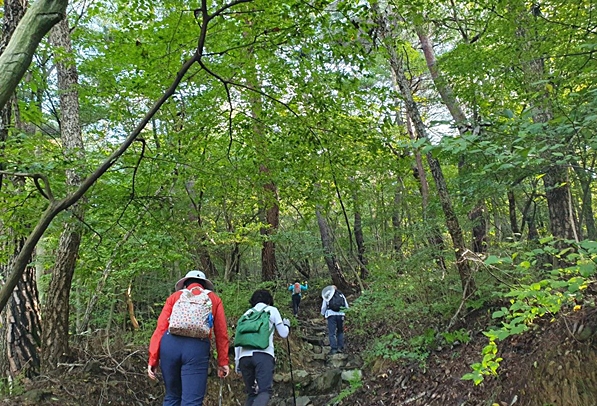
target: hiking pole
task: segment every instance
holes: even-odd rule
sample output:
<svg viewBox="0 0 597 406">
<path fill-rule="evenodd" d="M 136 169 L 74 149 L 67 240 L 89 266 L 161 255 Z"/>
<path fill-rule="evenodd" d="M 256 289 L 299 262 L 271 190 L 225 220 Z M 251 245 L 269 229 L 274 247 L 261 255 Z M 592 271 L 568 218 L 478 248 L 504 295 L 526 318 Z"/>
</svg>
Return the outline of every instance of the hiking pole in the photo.
<svg viewBox="0 0 597 406">
<path fill-rule="evenodd" d="M 222 394 L 223 382 L 223 378 L 220 378 L 219 393 L 219 397 L 218 406 L 222 406 L 222 398 L 223 398 Z"/>
<path fill-rule="evenodd" d="M 294 406 L 296 406 L 296 398 L 294 382 L 293 377 L 293 372 L 291 358 L 291 354 L 289 338 L 287 336 L 287 343 L 289 359 L 290 373 L 292 390 L 293 398 L 293 402 Z"/>
</svg>

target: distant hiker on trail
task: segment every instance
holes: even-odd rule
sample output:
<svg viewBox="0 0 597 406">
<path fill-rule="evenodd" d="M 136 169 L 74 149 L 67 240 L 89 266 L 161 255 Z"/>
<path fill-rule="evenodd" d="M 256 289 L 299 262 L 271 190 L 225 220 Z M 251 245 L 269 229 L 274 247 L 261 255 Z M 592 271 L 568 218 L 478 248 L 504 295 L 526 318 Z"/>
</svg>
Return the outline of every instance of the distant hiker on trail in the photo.
<svg viewBox="0 0 597 406">
<path fill-rule="evenodd" d="M 323 300 L 321 309 L 321 313 L 327 321 L 328 331 L 331 350 L 330 353 L 332 355 L 344 351 L 344 336 L 343 327 L 345 314 L 342 310 L 349 308 L 348 303 L 344 295 L 334 285 L 330 285 L 322 290 L 322 296 Z"/>
<path fill-rule="evenodd" d="M 294 316 L 298 316 L 298 311 L 302 296 L 300 292 L 308 290 L 308 283 L 304 281 L 304 285 L 300 284 L 297 279 L 295 282 L 289 286 L 288 290 L 292 292 L 292 298 L 293 312 Z"/>
<path fill-rule="evenodd" d="M 282 318 L 277 308 L 273 307 L 274 301 L 271 293 L 267 290 L 256 290 L 249 301 L 252 307 L 238 320 L 234 342 L 235 350 L 235 371 L 242 374 L 247 396 L 245 406 L 263 406 L 267 405 L 271 396 L 275 363 L 273 336 L 274 328 L 280 337 L 285 338 L 289 335 L 290 320 Z"/>
<path fill-rule="evenodd" d="M 174 293 L 168 297 L 160 315 L 149 345 L 149 359 L 147 371 L 149 378 L 157 381 L 156 372 L 158 364 L 160 365 L 166 389 L 163 406 L 201 406 L 206 392 L 210 354 L 210 339 L 213 330 L 215 337 L 218 359 L 218 377 L 223 378 L 229 375 L 228 354 L 229 343 L 225 313 L 221 299 L 213 292 L 214 286 L 202 271 L 192 270 L 176 283 Z"/>
</svg>

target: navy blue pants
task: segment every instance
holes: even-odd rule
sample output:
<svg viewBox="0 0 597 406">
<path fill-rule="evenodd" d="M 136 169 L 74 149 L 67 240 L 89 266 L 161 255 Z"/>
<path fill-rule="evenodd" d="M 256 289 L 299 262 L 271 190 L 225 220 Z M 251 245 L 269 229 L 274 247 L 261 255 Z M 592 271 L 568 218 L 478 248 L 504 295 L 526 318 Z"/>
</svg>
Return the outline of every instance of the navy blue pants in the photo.
<svg viewBox="0 0 597 406">
<path fill-rule="evenodd" d="M 299 294 L 293 294 L 292 297 L 293 313 L 296 317 L 298 314 L 299 307 L 301 300 L 301 295 Z"/>
<path fill-rule="evenodd" d="M 165 384 L 166 392 L 162 406 L 201 406 L 206 392 L 210 351 L 210 340 L 173 335 L 167 332 L 163 335 L 160 345 L 160 365 Z"/>
<path fill-rule="evenodd" d="M 343 326 L 344 316 L 340 315 L 330 315 L 327 319 L 329 338 L 331 350 L 335 352 L 339 350 L 343 352 L 344 346 L 344 339 Z"/>
<path fill-rule="evenodd" d="M 239 362 L 239 367 L 245 386 L 245 390 L 248 396 L 244 406 L 265 406 L 268 404 L 272 391 L 273 376 L 275 365 L 275 359 L 270 354 L 262 352 L 254 352 L 252 356 L 248 357 L 242 357 Z"/>
</svg>

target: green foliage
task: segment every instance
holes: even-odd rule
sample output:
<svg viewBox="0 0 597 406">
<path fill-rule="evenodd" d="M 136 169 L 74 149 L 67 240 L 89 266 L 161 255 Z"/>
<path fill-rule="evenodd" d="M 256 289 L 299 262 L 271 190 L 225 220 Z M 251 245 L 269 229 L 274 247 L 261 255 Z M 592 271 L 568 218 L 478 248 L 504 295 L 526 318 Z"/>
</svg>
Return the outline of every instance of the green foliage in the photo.
<svg viewBox="0 0 597 406">
<path fill-rule="evenodd" d="M 469 332 L 464 329 L 461 329 L 450 332 L 441 332 L 440 334 L 448 345 L 460 344 L 464 344 L 468 343 L 471 339 Z"/>
<path fill-rule="evenodd" d="M 482 350 L 483 359 L 481 362 L 472 364 L 471 367 L 473 371 L 464 375 L 461 379 L 466 380 L 472 380 L 476 386 L 483 381 L 485 376 L 493 375 L 493 376 L 497 375 L 497 370 L 502 359 L 497 356 L 497 346 L 494 341 L 490 340 L 490 343 Z"/>
<path fill-rule="evenodd" d="M 597 270 L 597 244 L 593 241 L 583 241 L 578 244 L 568 241 L 559 241 L 552 238 L 541 240 L 544 245 L 527 252 L 512 254 L 512 258 L 500 259 L 494 256 L 488 257 L 485 262 L 488 265 L 503 264 L 511 264 L 517 259 L 515 266 L 518 272 L 542 277 L 536 281 L 513 286 L 505 293 L 499 293 L 497 297 L 509 301 L 509 306 L 504 306 L 492 313 L 492 318 L 500 321 L 501 326 L 490 329 L 483 333 L 489 338 L 489 344 L 483 349 L 483 362 L 470 365 L 474 372 L 466 374 L 463 378 L 478 384 L 488 375 L 495 375 L 501 359 L 497 355 L 497 341 L 502 341 L 511 336 L 525 333 L 538 318 L 547 316 L 552 318 L 564 309 L 573 310 L 580 308 L 583 303 L 583 292 L 592 281 Z M 552 258 L 558 261 L 565 261 L 569 266 L 551 268 L 550 264 L 544 262 L 546 258 Z M 535 272 L 529 272 L 534 266 Z M 557 248 L 563 245 L 566 248 Z"/>
<path fill-rule="evenodd" d="M 426 360 L 435 341 L 435 329 L 427 329 L 424 334 L 414 336 L 409 339 L 405 339 L 398 333 L 392 333 L 376 338 L 371 349 L 366 352 L 369 363 L 375 358 L 380 358 L 390 360 L 395 362 L 399 361 L 416 362 L 419 366 L 424 367 Z"/>
<path fill-rule="evenodd" d="M 24 370 L 13 378 L 7 377 L 0 377 L 0 395 L 9 396 L 17 396 L 23 394 L 25 391 L 25 370 Z"/>
<path fill-rule="evenodd" d="M 348 386 L 342 389 L 340 393 L 330 402 L 333 404 L 337 404 L 349 397 L 353 394 L 357 392 L 363 385 L 361 377 L 355 372 L 349 380 L 348 378 Z"/>
</svg>

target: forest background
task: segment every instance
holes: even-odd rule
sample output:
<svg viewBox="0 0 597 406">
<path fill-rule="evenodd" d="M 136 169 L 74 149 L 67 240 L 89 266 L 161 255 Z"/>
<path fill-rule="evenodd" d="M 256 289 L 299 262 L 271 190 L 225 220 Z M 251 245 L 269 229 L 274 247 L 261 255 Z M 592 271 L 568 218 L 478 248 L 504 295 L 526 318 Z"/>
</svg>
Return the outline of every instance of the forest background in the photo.
<svg viewBox="0 0 597 406">
<path fill-rule="evenodd" d="M 233 319 L 247 306 L 242 299 L 257 285 L 282 290 L 295 279 L 315 281 L 315 287 L 331 283 L 355 297 L 353 334 L 365 334 L 381 320 L 390 325 L 415 317 L 430 321 L 411 335 L 449 341 L 471 339 L 465 317 L 478 309 L 492 316 L 485 332 L 488 344 L 465 378 L 479 383 L 499 370 L 498 342 L 528 330 L 536 319 L 591 306 L 597 244 L 593 202 L 597 109 L 595 84 L 597 36 L 596 6 L 590 0 L 529 2 L 508 0 L 395 2 L 294 0 L 179 1 L 36 1 L 4 0 L 0 63 L 0 269 L 4 283 L 1 291 L 0 366 L 8 382 L 54 369 L 69 356 L 72 345 L 100 332 L 103 340 L 123 339 L 140 344 L 147 342 L 160 309 L 174 282 L 190 269 L 202 269 L 216 283 Z M 386 330 L 367 344 L 370 358 L 419 359 L 426 340 L 413 341 Z"/>
</svg>

